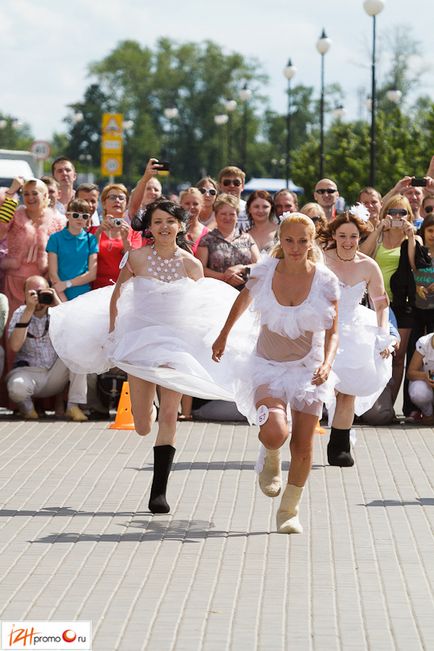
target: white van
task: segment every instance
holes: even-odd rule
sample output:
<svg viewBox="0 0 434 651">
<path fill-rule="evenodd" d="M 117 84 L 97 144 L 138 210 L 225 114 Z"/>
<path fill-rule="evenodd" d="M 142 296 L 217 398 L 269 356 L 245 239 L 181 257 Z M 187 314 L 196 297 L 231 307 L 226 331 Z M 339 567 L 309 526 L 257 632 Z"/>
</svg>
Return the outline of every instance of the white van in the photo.
<svg viewBox="0 0 434 651">
<path fill-rule="evenodd" d="M 0 186 L 9 187 L 12 181 L 17 175 L 27 179 L 35 177 L 37 164 L 34 155 L 28 151 L 0 149 Z"/>
</svg>

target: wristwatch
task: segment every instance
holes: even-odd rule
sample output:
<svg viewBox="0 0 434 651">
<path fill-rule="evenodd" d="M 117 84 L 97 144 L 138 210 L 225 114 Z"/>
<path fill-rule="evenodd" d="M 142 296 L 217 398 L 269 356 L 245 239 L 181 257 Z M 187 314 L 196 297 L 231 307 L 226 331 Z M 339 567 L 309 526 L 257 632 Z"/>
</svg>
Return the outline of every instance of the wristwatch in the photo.
<svg viewBox="0 0 434 651">
<path fill-rule="evenodd" d="M 72 287 L 72 281 L 70 280 L 69 280 L 65 281 L 66 290 L 67 289 L 68 289 Z"/>
</svg>

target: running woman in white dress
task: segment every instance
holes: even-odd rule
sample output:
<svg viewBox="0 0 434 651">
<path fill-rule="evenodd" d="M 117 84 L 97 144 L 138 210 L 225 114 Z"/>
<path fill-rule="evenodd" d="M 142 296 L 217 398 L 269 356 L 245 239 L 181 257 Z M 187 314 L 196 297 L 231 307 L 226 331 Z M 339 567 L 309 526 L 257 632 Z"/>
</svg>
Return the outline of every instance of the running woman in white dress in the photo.
<svg viewBox="0 0 434 651">
<path fill-rule="evenodd" d="M 141 437 L 149 434 L 155 417 L 153 403 L 157 385 L 161 387 L 157 437 L 154 449 L 154 474 L 149 508 L 153 513 L 169 512 L 169 506 L 165 497 L 168 478 L 175 453 L 175 436 L 179 401 L 182 394 L 208 399 L 233 401 L 233 367 L 239 358 L 245 359 L 252 346 L 257 329 L 251 314 L 246 314 L 235 329 L 229 346 L 230 358 L 218 366 L 211 360 L 210 349 L 238 292 L 228 284 L 211 278 L 204 278 L 202 264 L 182 247 L 184 229 L 188 214 L 172 201 L 160 201 L 148 206 L 141 217 L 133 220 L 133 228 L 144 232 L 153 244 L 131 252 L 120 273 L 116 286 L 98 289 L 57 307 L 50 322 L 50 336 L 57 353 L 69 368 L 82 373 L 95 372 L 100 373 L 114 366 L 128 372 L 135 428 Z"/>
<path fill-rule="evenodd" d="M 355 413 L 360 416 L 373 405 L 391 377 L 391 361 L 389 347 L 393 340 L 389 335 L 388 312 L 388 299 L 384 286 L 383 277 L 376 261 L 358 251 L 360 236 L 368 232 L 367 220 L 369 215 L 364 206 L 358 205 L 333 219 L 322 233 L 321 238 L 327 248 L 323 251 L 325 264 L 335 273 L 339 280 L 341 291 L 339 307 L 339 348 L 333 368 L 338 376 L 336 403 L 331 409 L 333 415 L 330 438 L 327 449 L 328 461 L 331 466 L 351 467 L 354 463 L 350 448 L 350 431 Z M 374 310 L 363 306 L 359 303 L 367 292 Z"/>
<path fill-rule="evenodd" d="M 279 495 L 281 480 L 280 449 L 288 438 L 287 407 L 291 407 L 292 427 L 290 443 L 291 460 L 288 479 L 277 515 L 277 529 L 279 533 L 301 533 L 303 529 L 298 517 L 301 496 L 311 468 L 315 427 L 322 412 L 323 402 L 333 398 L 335 377 L 331 369 L 338 343 L 337 318 L 338 281 L 334 274 L 322 264 L 318 264 L 314 240 L 316 235 L 314 223 L 305 215 L 295 213 L 284 216 L 278 230 L 279 242 L 268 257 L 252 269 L 250 279 L 235 302 L 219 336 L 213 344 L 213 359 L 218 362 L 222 360 L 232 328 L 251 303 L 260 317 L 260 330 L 255 349 L 245 366 L 243 375 L 239 380 L 236 396 L 238 408 L 252 421 L 260 426 L 259 438 L 266 450 L 264 467 L 259 479 L 261 489 L 269 496 Z"/>
</svg>

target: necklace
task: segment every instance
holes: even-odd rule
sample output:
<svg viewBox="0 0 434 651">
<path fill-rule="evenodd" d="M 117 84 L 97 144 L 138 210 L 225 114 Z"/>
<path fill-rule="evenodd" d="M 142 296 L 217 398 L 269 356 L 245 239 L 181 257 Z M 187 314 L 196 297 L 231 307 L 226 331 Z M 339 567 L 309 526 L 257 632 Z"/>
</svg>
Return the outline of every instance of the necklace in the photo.
<svg viewBox="0 0 434 651">
<path fill-rule="evenodd" d="M 182 277 L 181 270 L 182 261 L 181 260 L 181 254 L 178 248 L 176 249 L 171 257 L 167 258 L 162 258 L 157 252 L 154 245 L 151 246 L 152 254 L 148 255 L 148 269 L 151 276 L 164 282 L 170 282 L 178 279 Z"/>
<path fill-rule="evenodd" d="M 338 253 L 337 248 L 335 249 L 336 253 L 336 254 L 339 260 L 346 262 L 353 261 L 356 255 L 357 251 L 354 253 L 353 257 L 348 259 L 344 258 L 341 257 Z"/>
</svg>

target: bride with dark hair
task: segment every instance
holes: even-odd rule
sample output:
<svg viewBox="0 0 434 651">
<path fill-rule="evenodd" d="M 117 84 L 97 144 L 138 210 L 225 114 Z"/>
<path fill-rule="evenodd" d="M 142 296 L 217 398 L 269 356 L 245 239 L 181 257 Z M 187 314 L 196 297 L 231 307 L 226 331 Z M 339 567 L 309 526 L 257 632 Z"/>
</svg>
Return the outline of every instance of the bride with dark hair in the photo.
<svg viewBox="0 0 434 651">
<path fill-rule="evenodd" d="M 157 384 L 160 388 L 158 430 L 154 451 L 154 474 L 148 508 L 154 513 L 167 513 L 170 509 L 166 496 L 167 483 L 174 456 L 178 409 L 182 393 L 208 399 L 232 400 L 231 378 L 233 374 L 229 361 L 220 369 L 210 360 L 211 345 L 223 323 L 224 317 L 238 292 L 233 287 L 214 279 L 204 278 L 202 264 L 188 252 L 184 234 L 188 215 L 179 205 L 167 200 L 160 200 L 148 206 L 142 216 L 133 220 L 132 228 L 143 232 L 150 243 L 125 255 L 116 285 L 91 292 L 87 301 L 75 300 L 76 310 L 54 310 L 50 329 L 54 347 L 67 366 L 86 372 L 101 372 L 115 366 L 127 372 L 135 427 L 138 434 L 144 436 L 150 433 L 155 417 L 154 399 Z M 250 345 L 247 332 L 252 329 L 252 319 L 248 317 L 234 338 L 232 347 L 236 356 Z M 76 327 L 78 319 L 81 325 L 79 334 Z"/>
</svg>

